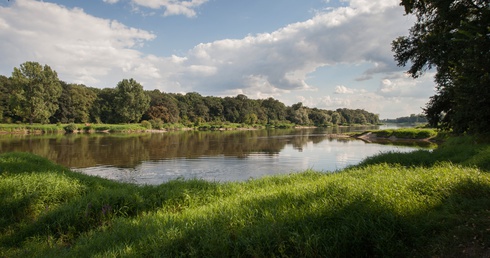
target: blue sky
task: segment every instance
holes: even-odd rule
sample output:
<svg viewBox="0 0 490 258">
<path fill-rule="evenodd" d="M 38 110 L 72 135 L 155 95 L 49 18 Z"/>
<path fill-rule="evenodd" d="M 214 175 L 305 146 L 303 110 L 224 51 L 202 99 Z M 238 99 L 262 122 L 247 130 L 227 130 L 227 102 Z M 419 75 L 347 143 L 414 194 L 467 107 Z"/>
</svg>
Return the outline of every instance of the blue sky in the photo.
<svg viewBox="0 0 490 258">
<path fill-rule="evenodd" d="M 51 66 L 63 81 L 101 88 L 114 87 L 123 79 L 133 78 L 149 90 L 155 89 L 173 93 L 197 92 L 203 95 L 232 96 L 243 94 L 255 99 L 272 97 L 290 105 L 301 101 L 306 106 L 333 110 L 339 108 L 363 109 L 379 114 L 381 118 L 392 118 L 420 113 L 428 100 L 434 93 L 433 73 L 414 80 L 405 74 L 406 68 L 396 66 L 390 44 L 397 36 L 406 35 L 414 22 L 414 17 L 405 16 L 398 0 L 189 0 L 112 0 L 68 1 L 2 0 L 0 4 L 0 74 L 10 76 L 14 68 L 26 61 L 34 61 Z"/>
</svg>

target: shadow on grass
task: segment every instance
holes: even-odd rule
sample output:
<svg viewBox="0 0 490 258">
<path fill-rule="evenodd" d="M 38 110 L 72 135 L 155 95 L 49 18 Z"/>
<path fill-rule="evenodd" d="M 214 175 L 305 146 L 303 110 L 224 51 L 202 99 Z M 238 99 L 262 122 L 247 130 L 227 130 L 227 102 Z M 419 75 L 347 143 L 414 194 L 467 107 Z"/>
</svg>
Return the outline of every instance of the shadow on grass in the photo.
<svg viewBox="0 0 490 258">
<path fill-rule="evenodd" d="M 478 256 L 488 254 L 490 235 L 485 229 L 490 227 L 488 215 L 490 186 L 477 185 L 471 181 L 463 181 L 454 187 L 448 196 L 435 206 L 425 205 L 417 212 L 409 215 L 399 214 L 389 205 L 383 204 L 372 194 L 357 195 L 347 200 L 337 199 L 319 207 L 312 207 L 312 203 L 320 204 L 329 198 L 328 193 L 335 193 L 338 197 L 349 194 L 332 188 L 294 198 L 289 194 L 283 194 L 258 198 L 240 202 L 232 207 L 222 206 L 211 208 L 202 208 L 199 214 L 186 214 L 175 216 L 171 214 L 154 213 L 137 220 L 122 219 L 114 221 L 109 230 L 101 230 L 80 238 L 66 256 L 77 255 L 161 257 L 189 256 L 196 257 L 267 257 L 278 256 L 301 257 L 393 257 L 464 256 L 462 244 L 472 245 L 472 251 Z M 476 234 L 471 236 L 473 243 L 462 242 L 458 237 L 465 238 L 467 233 Z M 476 231 L 467 221 L 478 223 Z"/>
<path fill-rule="evenodd" d="M 0 187 L 0 210 L 5 211 L 0 213 L 0 242 L 3 247 L 19 247 L 26 241 L 33 238 L 46 239 L 62 239 L 67 241 L 63 244 L 69 245 L 81 235 L 92 230 L 110 227 L 114 219 L 121 218 L 134 218 L 141 214 L 165 207 L 170 212 L 177 212 L 187 208 L 186 198 L 195 198 L 199 194 L 206 196 L 208 192 L 214 192 L 218 184 L 199 180 L 177 180 L 158 186 L 141 186 L 119 183 L 97 177 L 89 176 L 74 172 L 55 164 L 44 158 L 27 153 L 8 153 L 0 156 L 0 179 L 4 180 Z"/>
<path fill-rule="evenodd" d="M 416 166 L 430 167 L 441 162 L 445 162 L 447 161 L 465 166 L 476 167 L 486 172 L 490 172 L 490 145 L 476 143 L 472 138 L 467 137 L 462 144 L 457 144 L 450 142 L 441 146 L 434 150 L 420 150 L 408 153 L 398 153 L 394 152 L 390 153 L 384 153 L 367 158 L 357 166 L 362 166 L 385 163 L 390 164 L 398 164 L 409 167 L 418 167 Z"/>
</svg>

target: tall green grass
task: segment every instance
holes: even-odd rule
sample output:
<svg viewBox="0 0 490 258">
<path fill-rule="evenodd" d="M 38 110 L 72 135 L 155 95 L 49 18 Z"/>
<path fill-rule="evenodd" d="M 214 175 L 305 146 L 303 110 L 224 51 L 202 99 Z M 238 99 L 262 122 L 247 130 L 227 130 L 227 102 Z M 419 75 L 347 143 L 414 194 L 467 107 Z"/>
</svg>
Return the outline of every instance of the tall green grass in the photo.
<svg viewBox="0 0 490 258">
<path fill-rule="evenodd" d="M 324 173 L 309 171 L 290 175 L 269 177 L 240 183 L 222 183 L 197 180 L 176 180 L 157 186 L 139 186 L 114 182 L 73 172 L 39 157 L 23 153 L 0 154 L 0 210 L 5 211 L 0 214 L 0 256 L 5 257 L 228 257 L 367 257 L 379 256 L 386 257 L 421 257 L 457 255 L 469 250 L 483 256 L 490 246 L 490 193 L 490 176 L 487 165 L 490 158 L 489 145 L 473 143 L 473 138 L 451 142 L 436 150 L 419 154 L 392 154 L 380 155 L 361 164 L 336 173 Z M 463 149 L 471 152 L 461 157 L 455 154 Z M 426 160 L 418 162 L 423 155 Z"/>
<path fill-rule="evenodd" d="M 0 124 L 0 133 L 34 133 L 57 133 L 64 132 L 64 131 L 63 127 L 55 124 L 31 124 L 33 125 L 25 124 Z"/>
<path fill-rule="evenodd" d="M 398 138 L 405 139 L 422 139 L 431 138 L 437 136 L 437 131 L 434 129 L 430 129 L 410 128 L 403 128 L 399 129 L 390 129 L 378 130 L 372 131 L 372 133 L 379 137 L 383 137 L 388 138 L 393 136 Z"/>
<path fill-rule="evenodd" d="M 69 124 L 31 124 L 33 125 L 25 124 L 0 124 L 0 133 L 43 133 L 52 133 L 79 132 L 114 132 L 118 133 L 133 132 L 141 132 L 147 129 L 140 124 L 76 124 L 73 123 Z"/>
</svg>

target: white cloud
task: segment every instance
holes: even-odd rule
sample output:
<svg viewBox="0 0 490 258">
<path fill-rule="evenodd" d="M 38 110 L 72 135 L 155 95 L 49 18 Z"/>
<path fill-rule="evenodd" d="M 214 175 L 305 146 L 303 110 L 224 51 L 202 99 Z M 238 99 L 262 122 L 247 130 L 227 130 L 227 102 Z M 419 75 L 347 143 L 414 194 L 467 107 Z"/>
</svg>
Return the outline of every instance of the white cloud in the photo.
<svg viewBox="0 0 490 258">
<path fill-rule="evenodd" d="M 422 77 L 415 80 L 407 74 L 404 74 L 401 76 L 388 77 L 381 80 L 379 87 L 376 92 L 378 94 L 385 97 L 403 97 L 426 98 L 429 96 L 434 94 L 434 84 L 432 80 L 434 73 L 429 73 Z"/>
<path fill-rule="evenodd" d="M 352 94 L 354 93 L 354 89 L 350 89 L 345 86 L 341 85 L 337 85 L 335 89 L 335 93 L 338 94 Z"/>
<path fill-rule="evenodd" d="M 120 79 L 124 78 L 121 72 L 148 77 L 159 78 L 158 69 L 155 65 L 155 57 L 146 57 L 135 49 L 147 41 L 155 38 L 155 34 L 142 30 L 128 27 L 114 20 L 101 19 L 88 15 L 81 8 L 68 9 L 62 6 L 50 3 L 26 0 L 17 0 L 13 6 L 9 8 L 0 7 L 0 15 L 4 25 L 0 32 L 0 38 L 5 39 L 0 42 L 0 51 L 3 61 L 0 66 L 2 70 L 11 70 L 26 61 L 35 61 L 49 65 L 59 73 L 61 79 L 69 82 L 84 83 L 90 86 L 94 84 L 99 85 L 103 82 L 104 78 L 114 72 Z M 32 22 L 32 17 L 36 17 L 36 21 Z"/>
<path fill-rule="evenodd" d="M 401 31 L 400 24 L 404 24 L 407 18 L 402 15 L 403 11 L 398 5 L 397 1 L 369 1 L 382 3 L 378 5 L 370 4 L 359 9 L 363 1 L 353 1 L 354 6 L 338 8 L 328 12 L 318 14 L 310 20 L 289 25 L 274 32 L 248 36 L 242 39 L 226 39 L 197 45 L 186 54 L 187 59 L 185 65 L 202 65 L 215 67 L 216 73 L 207 77 L 194 78 L 190 75 L 183 78 L 173 78 L 191 86 L 198 91 L 205 91 L 210 86 L 226 89 L 253 87 L 248 79 L 252 76 L 262 78 L 258 83 L 264 85 L 269 91 L 274 89 L 291 90 L 303 90 L 313 88 L 305 82 L 308 75 L 324 65 L 371 63 L 373 68 L 366 70 L 362 76 L 371 77 L 376 74 L 394 71 L 399 71 L 393 60 L 390 43 Z M 267 83 L 262 82 L 267 79 Z"/>
<path fill-rule="evenodd" d="M 188 1 L 178 0 L 132 0 L 132 3 L 141 6 L 154 9 L 158 9 L 165 8 L 164 16 L 177 15 L 184 15 L 188 17 L 192 17 L 196 16 L 196 11 L 194 10 L 209 0 L 192 0 Z"/>
</svg>

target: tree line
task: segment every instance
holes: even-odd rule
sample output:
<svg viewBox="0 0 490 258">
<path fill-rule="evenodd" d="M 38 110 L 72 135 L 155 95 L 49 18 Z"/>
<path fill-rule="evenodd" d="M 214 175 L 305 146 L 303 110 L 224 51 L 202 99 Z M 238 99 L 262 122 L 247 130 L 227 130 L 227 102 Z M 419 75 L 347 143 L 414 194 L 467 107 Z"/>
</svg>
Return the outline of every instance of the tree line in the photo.
<svg viewBox="0 0 490 258">
<path fill-rule="evenodd" d="M 186 125 L 196 125 L 213 122 L 219 123 L 226 122 L 252 125 L 256 124 L 273 125 L 284 123 L 321 126 L 344 124 L 379 124 L 379 116 L 361 109 L 352 110 L 344 108 L 333 111 L 306 107 L 300 102 L 291 106 L 287 106 L 283 103 L 273 98 L 263 99 L 251 99 L 242 94 L 232 97 L 225 97 L 203 96 L 195 92 L 184 94 L 162 92 L 158 90 L 144 90 L 142 85 L 133 79 L 124 79 L 117 84 L 115 88 L 106 88 L 102 89 L 90 87 L 84 85 L 67 83 L 58 79 L 57 73 L 47 65 L 43 66 L 36 62 L 26 62 L 14 69 L 11 77 L 0 75 L 0 120 L 6 123 L 22 122 L 29 123 L 106 123 L 110 124 L 127 123 L 137 123 L 143 120 L 165 123 L 180 123 Z"/>
<path fill-rule="evenodd" d="M 384 119 L 380 122 L 387 123 L 405 123 L 409 124 L 424 123 L 428 123 L 427 117 L 423 114 L 419 114 L 415 115 L 416 114 L 411 114 L 410 116 L 400 117 L 393 119 Z"/>
</svg>

